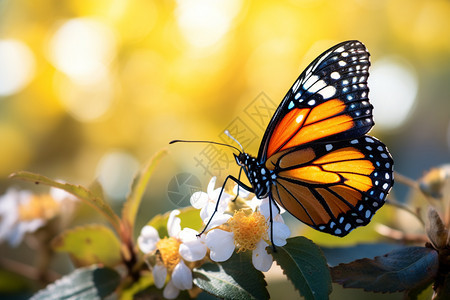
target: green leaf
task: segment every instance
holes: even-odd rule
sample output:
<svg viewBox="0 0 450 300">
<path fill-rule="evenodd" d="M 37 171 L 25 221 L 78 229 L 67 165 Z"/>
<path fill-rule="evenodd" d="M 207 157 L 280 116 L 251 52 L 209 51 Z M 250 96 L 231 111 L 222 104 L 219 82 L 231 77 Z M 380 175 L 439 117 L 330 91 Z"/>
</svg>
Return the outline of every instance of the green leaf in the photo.
<svg viewBox="0 0 450 300">
<path fill-rule="evenodd" d="M 266 283 L 264 279 L 264 275 L 259 271 L 255 269 L 252 263 L 251 253 L 247 252 L 242 253 L 234 253 L 230 259 L 220 264 L 212 263 L 205 263 L 199 268 L 194 269 L 193 274 L 195 284 L 205 291 L 214 295 L 220 298 L 229 299 L 269 299 L 269 295 L 266 288 Z"/>
<path fill-rule="evenodd" d="M 335 266 L 341 263 L 348 263 L 353 261 L 357 259 L 368 258 L 373 258 L 384 254 L 395 249 L 398 249 L 403 247 L 402 245 L 391 243 L 365 243 L 347 247 L 320 247 L 325 256 L 329 266 Z"/>
<path fill-rule="evenodd" d="M 167 152 L 166 150 L 162 150 L 152 157 L 148 163 L 144 167 L 134 179 L 133 182 L 130 193 L 124 206 L 122 213 L 122 218 L 124 222 L 131 232 L 130 236 L 133 236 L 133 230 L 138 209 L 140 205 L 142 198 L 147 186 L 148 182 L 156 167 L 158 163 Z"/>
<path fill-rule="evenodd" d="M 109 204 L 104 201 L 103 197 L 100 196 L 100 193 L 94 192 L 84 187 L 79 185 L 75 185 L 67 183 L 62 183 L 51 179 L 42 175 L 24 171 L 20 171 L 10 175 L 10 178 L 26 180 L 31 181 L 37 184 L 40 183 L 61 189 L 67 192 L 72 194 L 82 200 L 96 209 L 106 217 L 114 227 L 118 233 L 120 230 L 120 221 L 119 217 L 115 214 Z"/>
<path fill-rule="evenodd" d="M 199 210 L 192 207 L 188 207 L 180 209 L 180 213 L 178 216 L 181 221 L 180 225 L 182 229 L 183 228 L 188 227 L 193 229 L 198 230 L 202 229 L 202 225 L 203 223 L 200 217 Z M 160 237 L 168 236 L 167 223 L 169 216 L 171 212 L 170 211 L 162 215 L 160 213 L 154 217 L 146 224 L 153 227 L 158 231 Z"/>
<path fill-rule="evenodd" d="M 120 242 L 112 230 L 102 225 L 89 225 L 82 227 L 78 227 L 64 232 L 52 241 L 52 245 L 55 251 L 69 253 L 71 257 L 77 266 L 85 266 L 98 263 L 108 266 L 114 266 L 121 262 Z"/>
<path fill-rule="evenodd" d="M 325 258 L 318 246 L 308 239 L 300 236 L 288 239 L 285 246 L 276 248 L 276 252 L 272 254 L 277 264 L 281 267 L 288 278 L 294 285 L 305 299 L 327 299 L 332 290 L 331 283 L 331 278 Z"/>
<path fill-rule="evenodd" d="M 363 259 L 357 260 L 348 264 L 341 264 L 331 269 L 333 281 L 342 285 L 347 288 L 361 288 L 367 291 L 380 292 L 395 292 L 415 289 L 426 285 L 432 282 L 437 273 L 439 265 L 438 258 L 438 254 L 435 250 L 423 247 L 405 247 L 372 259 Z"/>
<path fill-rule="evenodd" d="M 94 266 L 78 269 L 68 275 L 63 277 L 52 284 L 48 285 L 45 289 L 40 291 L 31 298 L 32 300 L 63 299 L 102 299 L 113 293 L 120 283 L 120 275 L 113 269 Z"/>
</svg>

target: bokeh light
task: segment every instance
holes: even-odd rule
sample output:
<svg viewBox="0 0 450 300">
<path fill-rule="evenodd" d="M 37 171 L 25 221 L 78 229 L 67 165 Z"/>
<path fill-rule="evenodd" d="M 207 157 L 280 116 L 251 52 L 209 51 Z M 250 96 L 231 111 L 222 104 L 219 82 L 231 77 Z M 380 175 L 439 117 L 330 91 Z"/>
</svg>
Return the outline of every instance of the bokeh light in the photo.
<svg viewBox="0 0 450 300">
<path fill-rule="evenodd" d="M 373 64 L 370 77 L 369 76 L 370 97 L 374 106 L 374 119 L 379 128 L 387 130 L 396 128 L 402 125 L 410 114 L 415 102 L 418 89 L 418 81 L 417 76 L 411 66 L 403 60 L 395 57 L 388 57 L 375 61 Z"/>
<path fill-rule="evenodd" d="M 211 46 L 221 40 L 231 27 L 233 18 L 238 14 L 242 4 L 242 0 L 218 0 L 214 1 L 204 0 L 178 0 L 176 11 L 177 22 L 181 32 L 185 38 L 192 46 L 201 48 Z"/>
<path fill-rule="evenodd" d="M 117 203 L 125 198 L 133 177 L 140 166 L 154 154 L 165 147 L 170 153 L 161 160 L 150 180 L 138 218 L 138 224 L 144 224 L 155 215 L 176 208 L 167 196 L 167 184 L 178 173 L 192 173 L 206 186 L 213 174 L 220 183 L 228 175 L 238 176 L 238 169 L 229 149 L 221 149 L 220 157 L 229 159 L 220 169 L 214 169 L 212 160 L 204 169 L 197 159 L 205 152 L 205 144 L 167 144 L 174 139 L 211 140 L 222 141 L 223 133 L 232 124 L 240 124 L 239 140 L 251 139 L 246 151 L 255 156 L 270 116 L 261 125 L 251 113 L 268 111 L 254 105 L 260 94 L 265 96 L 274 110 L 298 76 L 314 58 L 333 45 L 346 40 L 357 39 L 366 45 L 371 54 L 369 97 L 374 107 L 374 135 L 386 143 L 394 158 L 396 171 L 412 178 L 419 178 L 426 169 L 448 162 L 450 145 L 450 1 L 445 0 L 391 1 L 345 0 L 298 1 L 200 0 L 153 1 L 149 0 L 72 0 L 56 2 L 52 0 L 32 1 L 0 1 L 0 186 L 3 193 L 11 186 L 24 184 L 8 179 L 10 172 L 27 170 L 86 186 L 98 179 L 108 198 Z M 396 184 L 394 193 L 403 197 Z"/>
<path fill-rule="evenodd" d="M 105 69 L 114 57 L 116 50 L 116 42 L 114 33 L 110 27 L 95 19 L 83 18 L 69 20 L 62 24 L 55 33 L 51 39 L 49 46 L 49 58 L 56 68 L 63 72 L 74 79 L 85 82 L 95 81 L 100 76 L 104 76 Z"/>
<path fill-rule="evenodd" d="M 22 42 L 17 40 L 7 39 L 3 40 L 0 40 L 0 96 L 9 96 L 23 89 L 32 79 L 35 73 L 35 59 L 33 54 L 29 47 Z"/>
<path fill-rule="evenodd" d="M 133 179 L 139 168 L 139 162 L 131 155 L 123 151 L 112 151 L 105 154 L 101 159 L 97 167 L 97 176 L 106 194 L 110 199 L 115 201 L 124 200 L 128 193 Z"/>
</svg>

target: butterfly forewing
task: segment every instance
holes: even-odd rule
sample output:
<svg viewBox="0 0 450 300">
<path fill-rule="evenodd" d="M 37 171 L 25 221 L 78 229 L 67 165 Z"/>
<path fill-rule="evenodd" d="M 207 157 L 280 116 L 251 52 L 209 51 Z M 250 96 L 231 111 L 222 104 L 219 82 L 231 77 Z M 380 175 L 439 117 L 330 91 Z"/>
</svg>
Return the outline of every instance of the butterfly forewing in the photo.
<svg viewBox="0 0 450 300">
<path fill-rule="evenodd" d="M 393 183 L 393 161 L 385 145 L 375 138 L 368 136 L 363 136 L 350 140 L 326 143 L 318 143 L 313 146 L 287 150 L 268 160 L 266 166 L 276 174 L 277 178 L 273 183 L 271 190 L 271 198 L 304 223 L 318 230 L 339 236 L 344 236 L 356 227 L 366 225 L 371 219 L 374 214 L 384 203 L 387 195 Z"/>
<path fill-rule="evenodd" d="M 294 83 L 279 106 L 267 128 L 261 144 L 258 156 L 259 161 L 263 162 L 271 156 L 281 151 L 294 147 L 314 142 L 339 140 L 362 136 L 370 130 L 373 125 L 372 112 L 372 106 L 368 100 L 368 89 L 367 85 L 368 69 L 370 64 L 368 52 L 363 44 L 357 41 L 349 41 L 338 44 L 326 51 L 310 64 Z"/>
</svg>

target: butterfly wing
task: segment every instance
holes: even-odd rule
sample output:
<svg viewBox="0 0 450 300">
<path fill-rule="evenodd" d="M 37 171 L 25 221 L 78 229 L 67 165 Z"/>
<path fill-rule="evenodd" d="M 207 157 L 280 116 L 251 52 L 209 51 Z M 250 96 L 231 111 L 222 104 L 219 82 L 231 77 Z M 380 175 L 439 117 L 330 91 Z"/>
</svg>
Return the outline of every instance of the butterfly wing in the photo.
<svg viewBox="0 0 450 300">
<path fill-rule="evenodd" d="M 360 41 L 346 41 L 335 46 L 326 51 L 313 61 L 298 78 L 290 89 L 277 109 L 268 126 L 259 149 L 258 158 L 261 163 L 265 162 L 267 158 L 283 150 L 301 145 L 305 145 L 312 142 L 348 139 L 361 136 L 368 132 L 374 124 L 372 117 L 372 106 L 368 100 L 368 90 L 367 83 L 369 63 L 369 53 Z"/>
<path fill-rule="evenodd" d="M 293 148 L 285 150 L 271 157 L 266 163 L 266 167 L 273 171 L 277 177 L 272 186 L 270 197 L 301 221 L 318 230 L 339 236 L 345 236 L 356 227 L 363 226 L 370 222 L 373 215 L 384 203 L 387 195 L 393 184 L 393 160 L 385 145 L 375 138 L 367 135 L 354 139 L 336 142 L 319 143 L 311 146 Z"/>
</svg>

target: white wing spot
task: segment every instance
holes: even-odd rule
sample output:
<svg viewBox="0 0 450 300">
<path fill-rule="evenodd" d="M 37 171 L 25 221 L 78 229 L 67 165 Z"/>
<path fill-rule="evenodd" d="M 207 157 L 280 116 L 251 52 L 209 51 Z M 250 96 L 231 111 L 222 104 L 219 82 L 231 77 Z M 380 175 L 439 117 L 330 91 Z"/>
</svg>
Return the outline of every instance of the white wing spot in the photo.
<svg viewBox="0 0 450 300">
<path fill-rule="evenodd" d="M 366 137 L 365 140 L 370 143 L 374 143 L 374 140 L 369 137 Z"/>
<path fill-rule="evenodd" d="M 358 144 L 358 140 L 356 139 L 354 140 L 353 140 L 349 143 L 354 144 Z"/>
<path fill-rule="evenodd" d="M 311 86 L 308 90 L 309 91 L 313 93 L 317 92 L 327 86 L 327 85 L 324 80 L 320 80 L 318 81 Z"/>
<path fill-rule="evenodd" d="M 311 77 L 307 79 L 303 85 L 304 89 L 307 90 L 315 83 L 316 83 L 319 78 L 317 75 L 312 75 Z"/>
<path fill-rule="evenodd" d="M 331 78 L 336 80 L 340 78 L 341 77 L 340 73 L 335 71 L 336 72 L 332 72 L 330 75 Z"/>
<path fill-rule="evenodd" d="M 300 80 L 298 79 L 295 83 L 292 89 L 293 92 L 295 93 L 297 90 L 300 84 Z"/>
<path fill-rule="evenodd" d="M 313 99 L 309 101 L 308 100 L 308 105 L 312 106 L 315 105 L 316 101 Z"/>
<path fill-rule="evenodd" d="M 347 64 L 345 61 L 340 61 L 338 62 L 339 66 L 343 67 L 344 66 Z"/>
<path fill-rule="evenodd" d="M 304 117 L 304 116 L 305 115 L 301 114 L 296 118 L 296 122 L 300 124 Z"/>
<path fill-rule="evenodd" d="M 336 49 L 336 50 L 334 51 L 339 53 L 344 51 L 345 50 L 344 47 L 340 47 Z"/>
<path fill-rule="evenodd" d="M 332 144 L 327 144 L 326 147 L 327 152 L 328 151 L 332 150 L 333 147 Z"/>
<path fill-rule="evenodd" d="M 342 57 L 346 57 L 350 54 L 347 52 L 342 52 L 341 55 Z"/>
<path fill-rule="evenodd" d="M 324 99 L 326 99 L 330 98 L 334 96 L 336 92 L 336 88 L 333 86 L 330 85 L 319 91 L 319 95 L 320 93 Z"/>
</svg>

